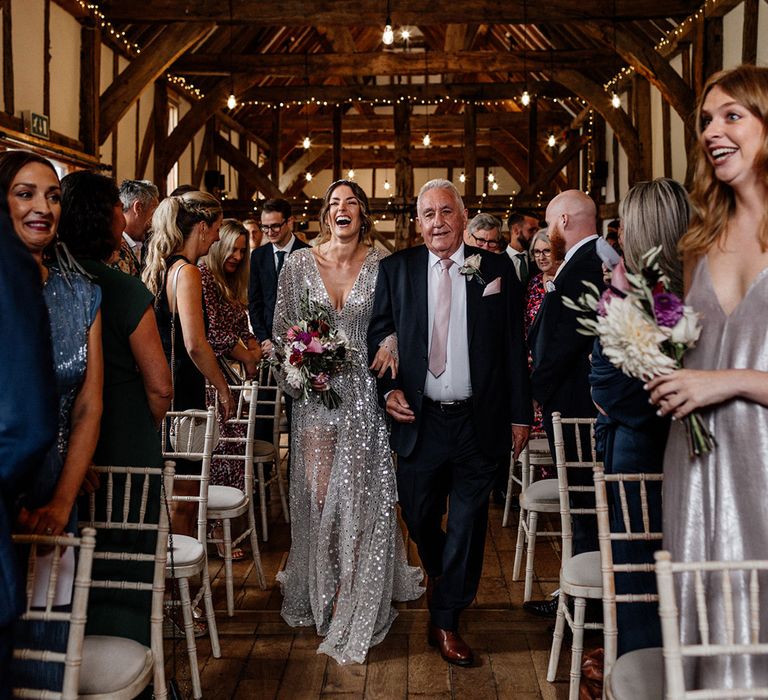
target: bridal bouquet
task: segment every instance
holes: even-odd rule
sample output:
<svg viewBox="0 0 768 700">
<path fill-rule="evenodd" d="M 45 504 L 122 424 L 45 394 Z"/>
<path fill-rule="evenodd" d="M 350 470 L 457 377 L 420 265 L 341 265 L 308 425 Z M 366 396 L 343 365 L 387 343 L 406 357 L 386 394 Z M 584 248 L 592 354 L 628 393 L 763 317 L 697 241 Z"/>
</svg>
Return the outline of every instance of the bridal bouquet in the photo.
<svg viewBox="0 0 768 700">
<path fill-rule="evenodd" d="M 273 362 L 284 375 L 288 385 L 301 391 L 304 396 L 310 391 L 316 392 L 326 407 L 333 409 L 341 404 L 341 397 L 330 385 L 331 377 L 339 372 L 348 362 L 349 342 L 344 332 L 333 327 L 327 310 L 321 304 L 310 300 L 308 291 L 306 295 L 301 301 L 301 318 L 292 323 L 286 332 L 283 342 L 275 346 Z"/>
<path fill-rule="evenodd" d="M 565 298 L 562 303 L 573 310 L 596 312 L 597 316 L 581 317 L 579 321 L 583 327 L 578 332 L 599 337 L 605 355 L 612 364 L 629 376 L 646 381 L 658 375 L 667 374 L 681 367 L 682 358 L 686 351 L 694 346 L 699 337 L 701 329 L 697 313 L 678 296 L 668 291 L 668 279 L 657 264 L 661 247 L 654 247 L 643 257 L 644 267 L 638 275 L 626 271 L 622 261 L 613 269 L 610 286 L 601 294 L 596 286 L 588 282 L 584 283 L 588 290 L 575 301 Z M 693 412 L 684 418 L 691 456 L 708 453 L 716 446 L 716 441 L 697 413 Z"/>
</svg>

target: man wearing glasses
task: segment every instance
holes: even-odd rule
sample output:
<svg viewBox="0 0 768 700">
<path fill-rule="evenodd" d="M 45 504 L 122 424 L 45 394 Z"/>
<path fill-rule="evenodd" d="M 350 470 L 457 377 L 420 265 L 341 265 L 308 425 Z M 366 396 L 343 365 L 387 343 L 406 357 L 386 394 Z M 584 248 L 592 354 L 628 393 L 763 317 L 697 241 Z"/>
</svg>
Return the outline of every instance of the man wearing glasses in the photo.
<svg viewBox="0 0 768 700">
<path fill-rule="evenodd" d="M 467 229 L 467 238 L 466 242 L 470 245 L 482 248 L 495 253 L 502 253 L 505 243 L 500 233 L 501 225 L 501 221 L 491 214 L 484 213 L 480 213 L 473 218 L 469 223 Z"/>
<path fill-rule="evenodd" d="M 268 354 L 272 348 L 271 338 L 274 312 L 279 274 L 288 255 L 295 250 L 307 247 L 306 243 L 296 238 L 293 233 L 293 220 L 290 203 L 283 199 L 270 199 L 265 201 L 262 207 L 260 229 L 265 239 L 265 243 L 251 252 L 248 295 L 249 313 L 253 333 L 260 342 L 264 353 Z"/>
</svg>

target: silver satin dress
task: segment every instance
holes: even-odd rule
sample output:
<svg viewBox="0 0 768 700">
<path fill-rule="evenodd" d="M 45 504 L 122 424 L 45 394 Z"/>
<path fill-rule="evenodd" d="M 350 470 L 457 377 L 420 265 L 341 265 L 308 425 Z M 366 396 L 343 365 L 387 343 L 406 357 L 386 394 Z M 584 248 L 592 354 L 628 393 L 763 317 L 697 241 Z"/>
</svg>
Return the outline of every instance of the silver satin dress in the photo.
<svg viewBox="0 0 768 700">
<path fill-rule="evenodd" d="M 337 409 L 327 409 L 314 392 L 292 403 L 290 510 L 292 542 L 285 569 L 277 575 L 283 594 L 282 617 L 292 626 L 314 626 L 324 639 L 317 651 L 333 657 L 338 663 L 364 662 L 368 649 L 383 639 L 397 615 L 391 601 L 413 600 L 423 594 L 421 569 L 408 566 L 396 510 L 396 481 L 384 413 L 377 403 L 376 382 L 368 368 L 366 340 L 381 252 L 371 248 L 342 310 L 334 310 L 310 249 L 294 251 L 287 259 L 280 276 L 274 320 L 274 340 L 277 345 L 290 324 L 300 318 L 300 300 L 308 289 L 311 299 L 327 307 L 334 325 L 345 332 L 353 349 L 351 366 L 331 380 L 342 401 Z"/>
<path fill-rule="evenodd" d="M 689 456 L 684 426 L 679 422 L 673 422 L 664 460 L 664 545 L 678 561 L 768 559 L 768 407 L 738 398 L 700 412 L 719 443 L 710 454 L 692 460 Z M 685 356 L 685 367 L 692 369 L 744 368 L 768 371 L 768 269 L 762 271 L 738 306 L 727 317 L 719 304 L 708 269 L 707 259 L 704 255 L 697 265 L 686 301 L 701 314 L 703 330 L 697 346 Z M 748 688 L 768 685 L 768 660 L 764 657 L 724 656 L 690 663 L 686 670 L 687 688 Z M 683 643 L 698 643 L 698 622 L 692 576 L 677 585 Z M 736 644 L 749 642 L 749 583 L 740 574 L 732 578 Z M 711 577 L 705 582 L 712 642 L 725 642 L 724 596 L 719 581 Z M 768 642 L 768 576 L 760 576 L 760 642 Z"/>
</svg>

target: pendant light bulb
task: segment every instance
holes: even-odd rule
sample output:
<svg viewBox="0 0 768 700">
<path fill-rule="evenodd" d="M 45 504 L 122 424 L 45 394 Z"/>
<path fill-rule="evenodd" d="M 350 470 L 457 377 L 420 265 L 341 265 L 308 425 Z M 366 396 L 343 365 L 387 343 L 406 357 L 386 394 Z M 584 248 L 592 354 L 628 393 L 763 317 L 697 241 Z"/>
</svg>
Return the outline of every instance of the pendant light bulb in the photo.
<svg viewBox="0 0 768 700">
<path fill-rule="evenodd" d="M 431 138 L 429 133 L 426 133 L 423 138 L 422 140 L 423 144 L 425 147 L 429 147 L 431 143 Z"/>
<path fill-rule="evenodd" d="M 530 103 L 530 96 L 527 90 L 525 90 L 522 95 L 521 98 L 521 102 L 526 108 Z"/>
<path fill-rule="evenodd" d="M 459 181 L 464 184 L 466 180 L 466 176 L 464 172 L 462 171 L 459 177 Z"/>
<path fill-rule="evenodd" d="M 555 136 L 553 132 L 550 132 L 548 137 L 547 144 L 550 148 L 554 148 L 556 145 L 556 141 Z"/>
<path fill-rule="evenodd" d="M 495 180 L 493 183 L 492 181 L 492 188 L 494 191 L 498 190 L 498 184 Z"/>
<path fill-rule="evenodd" d="M 410 30 L 406 29 L 402 29 L 404 30 L 401 30 L 401 36 L 402 40 L 407 42 L 410 39 L 411 35 Z"/>
<path fill-rule="evenodd" d="M 311 182 L 313 177 L 312 174 L 313 173 L 308 172 L 305 174 L 305 178 L 307 182 Z"/>
<path fill-rule="evenodd" d="M 234 94 L 235 93 L 231 93 L 228 98 L 227 101 L 227 107 L 231 110 L 236 108 L 237 106 L 237 100 Z"/>
<path fill-rule="evenodd" d="M 382 41 L 384 45 L 389 46 L 393 44 L 394 40 L 394 34 L 393 29 L 391 23 L 391 18 L 387 17 L 385 26 L 382 37 Z"/>
<path fill-rule="evenodd" d="M 617 93 L 615 91 L 612 93 L 611 102 L 612 106 L 617 109 L 621 107 L 621 100 Z"/>
<path fill-rule="evenodd" d="M 302 143 L 304 149 L 306 150 L 310 149 L 311 145 L 311 141 L 309 136 L 305 136 Z"/>
<path fill-rule="evenodd" d="M 389 191 L 391 187 L 390 183 L 389 183 L 388 179 L 386 179 L 383 185 L 384 190 Z"/>
<path fill-rule="evenodd" d="M 354 179 L 355 175 L 355 173 L 354 169 L 350 168 L 347 174 L 349 179 L 351 180 Z"/>
<path fill-rule="evenodd" d="M 495 179 L 494 173 L 492 172 L 490 172 L 487 177 L 488 181 L 488 182 L 493 183 Z"/>
</svg>

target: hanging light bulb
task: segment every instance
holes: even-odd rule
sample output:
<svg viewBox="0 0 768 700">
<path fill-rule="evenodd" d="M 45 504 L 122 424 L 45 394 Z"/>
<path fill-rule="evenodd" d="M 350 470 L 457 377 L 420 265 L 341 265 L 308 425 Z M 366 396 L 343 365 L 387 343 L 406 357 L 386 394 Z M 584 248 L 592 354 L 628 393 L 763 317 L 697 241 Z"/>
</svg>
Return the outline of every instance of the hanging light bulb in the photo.
<svg viewBox="0 0 768 700">
<path fill-rule="evenodd" d="M 522 95 L 521 97 L 521 101 L 522 105 L 527 107 L 530 103 L 530 96 L 527 90 L 525 90 Z"/>
<path fill-rule="evenodd" d="M 307 182 L 311 182 L 313 177 L 311 172 L 307 172 L 305 175 L 305 178 Z"/>
<path fill-rule="evenodd" d="M 487 175 L 488 182 L 493 183 L 495 179 L 494 173 L 493 172 L 489 172 L 488 177 Z"/>
<path fill-rule="evenodd" d="M 403 41 L 407 41 L 410 39 L 411 35 L 410 30 L 406 29 L 402 29 L 401 32 L 401 37 Z"/>
<path fill-rule="evenodd" d="M 347 174 L 349 179 L 354 179 L 355 175 L 355 173 L 354 169 L 350 168 Z"/>
<path fill-rule="evenodd" d="M 621 100 L 617 93 L 614 91 L 612 94 L 611 99 L 611 103 L 613 107 L 617 109 L 621 107 Z"/>
<path fill-rule="evenodd" d="M 305 136 L 302 143 L 304 149 L 306 150 L 310 149 L 311 145 L 311 141 L 309 136 Z"/>
<path fill-rule="evenodd" d="M 385 181 L 383 185 L 384 190 L 388 191 L 389 189 L 390 191 L 391 186 L 387 178 Z"/>
<path fill-rule="evenodd" d="M 494 191 L 498 190 L 498 184 L 495 180 L 493 183 L 492 181 L 492 188 Z"/>
<path fill-rule="evenodd" d="M 382 41 L 384 45 L 389 46 L 393 44 L 394 40 L 394 33 L 391 24 L 391 18 L 388 16 L 386 20 L 385 26 L 382 37 Z"/>
<path fill-rule="evenodd" d="M 234 93 L 231 93 L 228 98 L 227 101 L 227 107 L 231 110 L 236 108 L 237 106 L 237 101 L 236 97 Z"/>
<path fill-rule="evenodd" d="M 547 144 L 550 148 L 554 148 L 556 145 L 556 141 L 555 136 L 553 132 L 550 132 L 548 137 Z"/>
<path fill-rule="evenodd" d="M 459 177 L 459 181 L 464 184 L 466 180 L 466 176 L 464 172 L 462 171 Z"/>
<path fill-rule="evenodd" d="M 423 144 L 425 147 L 429 147 L 431 143 L 431 138 L 429 133 L 426 133 L 423 138 L 422 140 Z"/>
</svg>

